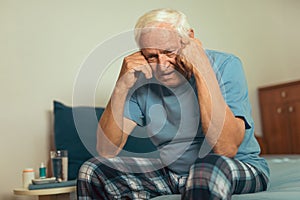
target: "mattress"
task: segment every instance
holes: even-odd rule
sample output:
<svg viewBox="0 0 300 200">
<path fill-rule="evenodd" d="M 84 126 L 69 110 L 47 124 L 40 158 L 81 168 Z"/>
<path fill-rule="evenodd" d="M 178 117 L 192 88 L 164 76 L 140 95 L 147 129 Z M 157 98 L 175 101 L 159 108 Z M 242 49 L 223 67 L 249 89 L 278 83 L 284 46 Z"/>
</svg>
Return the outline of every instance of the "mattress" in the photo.
<svg viewBox="0 0 300 200">
<path fill-rule="evenodd" d="M 249 194 L 235 195 L 232 196 L 232 200 L 284 200 L 282 199 L 291 200 L 300 200 L 300 155 L 273 155 L 271 156 L 264 156 L 269 164 L 270 170 L 270 184 L 268 190 L 263 192 Z M 154 198 L 151 200 L 180 200 L 180 195 L 167 195 Z"/>
</svg>

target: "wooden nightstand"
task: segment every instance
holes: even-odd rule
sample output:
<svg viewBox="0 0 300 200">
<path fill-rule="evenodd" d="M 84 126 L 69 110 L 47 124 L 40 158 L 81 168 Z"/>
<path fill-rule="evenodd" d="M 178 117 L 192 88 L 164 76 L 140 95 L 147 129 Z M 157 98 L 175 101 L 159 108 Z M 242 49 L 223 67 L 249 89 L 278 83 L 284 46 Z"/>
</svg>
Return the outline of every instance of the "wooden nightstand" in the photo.
<svg viewBox="0 0 300 200">
<path fill-rule="evenodd" d="M 13 190 L 14 194 L 17 195 L 23 195 L 38 196 L 38 199 L 41 200 L 70 200 L 71 194 L 72 193 L 76 191 L 76 186 L 71 186 L 69 187 L 62 187 L 56 188 L 42 189 L 30 190 L 22 188 L 17 188 Z"/>
<path fill-rule="evenodd" d="M 263 133 L 263 138 L 266 145 L 266 149 L 268 154 L 300 154 L 300 125 L 299 121 L 300 117 L 300 80 L 298 81 L 291 82 L 270 86 L 258 88 L 259 99 L 261 114 L 261 118 Z"/>
</svg>

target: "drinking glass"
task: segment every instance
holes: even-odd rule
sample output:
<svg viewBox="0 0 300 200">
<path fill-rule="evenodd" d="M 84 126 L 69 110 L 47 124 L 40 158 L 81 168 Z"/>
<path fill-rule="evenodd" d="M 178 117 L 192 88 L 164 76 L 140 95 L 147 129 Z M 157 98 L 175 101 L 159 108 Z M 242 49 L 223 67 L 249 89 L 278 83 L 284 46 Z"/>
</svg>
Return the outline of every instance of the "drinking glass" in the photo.
<svg viewBox="0 0 300 200">
<path fill-rule="evenodd" d="M 51 162 L 52 166 L 52 174 L 56 179 L 57 182 L 63 182 L 68 180 L 68 151 L 66 150 L 56 150 L 54 151 L 50 151 Z"/>
</svg>

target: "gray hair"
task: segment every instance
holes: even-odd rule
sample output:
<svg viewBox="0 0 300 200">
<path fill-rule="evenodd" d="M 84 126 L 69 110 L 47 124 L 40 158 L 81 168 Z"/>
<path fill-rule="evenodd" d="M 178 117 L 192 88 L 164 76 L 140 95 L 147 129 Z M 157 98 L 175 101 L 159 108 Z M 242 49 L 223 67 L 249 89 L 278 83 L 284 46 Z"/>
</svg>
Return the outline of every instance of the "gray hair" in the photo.
<svg viewBox="0 0 300 200">
<path fill-rule="evenodd" d="M 135 39 L 138 44 L 139 42 L 142 31 L 141 30 L 145 28 L 152 28 L 159 23 L 165 23 L 169 24 L 178 32 L 179 36 L 184 37 L 182 38 L 189 37 L 189 32 L 191 29 L 186 17 L 182 12 L 176 10 L 170 9 L 157 9 L 155 10 L 149 11 L 139 18 L 135 26 Z"/>
</svg>

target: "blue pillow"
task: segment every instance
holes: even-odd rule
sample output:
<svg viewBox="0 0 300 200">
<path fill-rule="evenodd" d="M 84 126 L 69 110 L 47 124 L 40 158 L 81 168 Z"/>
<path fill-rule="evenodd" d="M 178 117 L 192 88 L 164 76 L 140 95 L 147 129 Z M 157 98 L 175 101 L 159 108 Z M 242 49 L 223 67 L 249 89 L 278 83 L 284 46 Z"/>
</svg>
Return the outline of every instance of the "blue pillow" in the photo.
<svg viewBox="0 0 300 200">
<path fill-rule="evenodd" d="M 77 178 L 77 173 L 82 163 L 95 155 L 96 155 L 96 139 L 97 121 L 103 113 L 104 108 L 82 107 L 76 107 L 72 108 L 54 100 L 54 136 L 55 146 L 57 150 L 68 150 L 68 179 L 72 180 Z M 76 118 L 76 122 L 80 120 L 80 125 L 75 126 L 73 111 L 76 116 L 81 116 Z M 84 135 L 85 140 L 80 139 Z M 84 133 L 80 132 L 84 129 Z M 89 145 L 87 149 L 85 145 Z M 89 151 L 91 148 L 93 151 Z"/>
<path fill-rule="evenodd" d="M 73 107 L 67 106 L 60 102 L 54 100 L 54 136 L 55 146 L 57 150 L 68 150 L 68 179 L 72 180 L 77 178 L 78 171 L 82 163 L 96 155 L 98 155 L 96 151 L 96 133 L 99 120 L 104 110 L 102 107 Z M 148 137 L 144 127 L 136 127 L 129 137 L 120 155 L 121 156 L 157 157 L 158 156 L 156 148 Z"/>
</svg>

